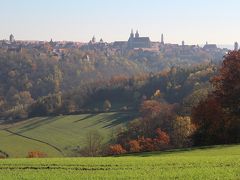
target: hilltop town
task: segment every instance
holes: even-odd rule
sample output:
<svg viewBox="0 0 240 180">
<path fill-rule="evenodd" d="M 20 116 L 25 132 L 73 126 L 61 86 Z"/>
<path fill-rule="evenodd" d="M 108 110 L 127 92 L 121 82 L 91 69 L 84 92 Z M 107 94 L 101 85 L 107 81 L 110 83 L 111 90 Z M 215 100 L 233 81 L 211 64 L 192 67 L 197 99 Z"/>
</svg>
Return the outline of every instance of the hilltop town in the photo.
<svg viewBox="0 0 240 180">
<path fill-rule="evenodd" d="M 183 41 L 179 44 L 165 43 L 163 33 L 160 41 L 151 41 L 149 37 L 142 37 L 137 29 L 135 35 L 132 29 L 130 35 L 127 41 L 116 41 L 108 43 L 101 39 L 98 42 L 94 36 L 88 43 L 79 42 L 63 41 L 53 41 L 52 38 L 49 42 L 43 41 L 25 41 L 15 40 L 15 38 L 12 34 L 9 36 L 9 40 L 0 40 L 0 50 L 7 52 L 13 52 L 20 53 L 24 49 L 37 50 L 62 59 L 68 54 L 69 50 L 74 49 L 79 49 L 85 51 L 101 51 L 108 55 L 120 55 L 124 56 L 130 51 L 142 52 L 147 54 L 158 55 L 162 53 L 166 56 L 172 57 L 176 55 L 183 58 L 189 56 L 191 56 L 196 53 L 201 53 L 218 54 L 216 53 L 224 54 L 230 50 L 226 48 L 218 48 L 216 44 L 208 44 L 208 42 L 202 47 L 198 45 L 188 45 Z M 236 41 L 234 45 L 234 50 L 238 50 L 238 44 Z M 89 56 L 87 52 L 83 59 L 89 60 Z"/>
</svg>

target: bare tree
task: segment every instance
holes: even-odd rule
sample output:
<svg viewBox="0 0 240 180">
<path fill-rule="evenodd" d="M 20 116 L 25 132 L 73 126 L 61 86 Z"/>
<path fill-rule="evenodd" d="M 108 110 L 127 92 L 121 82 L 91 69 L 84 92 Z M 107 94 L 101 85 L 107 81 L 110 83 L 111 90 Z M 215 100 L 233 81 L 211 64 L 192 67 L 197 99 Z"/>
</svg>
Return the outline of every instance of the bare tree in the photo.
<svg viewBox="0 0 240 180">
<path fill-rule="evenodd" d="M 93 131 L 89 131 L 86 135 L 85 138 L 84 142 L 85 140 L 85 147 L 80 151 L 81 155 L 86 156 L 97 156 L 101 155 L 103 144 L 104 137 L 96 130 L 91 130 Z"/>
</svg>

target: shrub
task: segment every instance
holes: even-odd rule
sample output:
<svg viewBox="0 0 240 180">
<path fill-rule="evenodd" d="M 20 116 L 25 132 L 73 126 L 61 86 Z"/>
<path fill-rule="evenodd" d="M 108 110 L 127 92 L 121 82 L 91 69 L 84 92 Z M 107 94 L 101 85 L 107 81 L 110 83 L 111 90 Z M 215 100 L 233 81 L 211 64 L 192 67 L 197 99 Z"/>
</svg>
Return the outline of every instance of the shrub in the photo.
<svg viewBox="0 0 240 180">
<path fill-rule="evenodd" d="M 28 152 L 27 158 L 43 158 L 47 157 L 47 154 L 44 153 L 39 151 L 32 151 Z"/>
<path fill-rule="evenodd" d="M 112 155 L 118 155 L 126 153 L 126 150 L 121 146 L 123 145 L 117 144 L 113 145 L 112 144 L 109 148 L 109 154 Z"/>
</svg>

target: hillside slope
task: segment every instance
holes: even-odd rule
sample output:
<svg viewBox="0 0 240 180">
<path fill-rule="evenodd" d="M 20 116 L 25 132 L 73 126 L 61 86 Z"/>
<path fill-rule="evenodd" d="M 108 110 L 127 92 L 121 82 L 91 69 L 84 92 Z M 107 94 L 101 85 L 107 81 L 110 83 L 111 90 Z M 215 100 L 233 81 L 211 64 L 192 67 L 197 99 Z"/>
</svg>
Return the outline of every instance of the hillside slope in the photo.
<svg viewBox="0 0 240 180">
<path fill-rule="evenodd" d="M 0 150 L 1 150 L 9 154 L 10 157 L 25 157 L 29 151 L 37 150 L 46 153 L 49 157 L 72 156 L 73 154 L 73 149 L 78 146 L 82 147 L 85 144 L 84 139 L 88 132 L 96 130 L 100 132 L 103 136 L 106 143 L 111 137 L 115 129 L 121 126 L 125 123 L 133 118 L 133 115 L 130 113 L 103 113 L 101 114 L 94 114 L 74 115 L 51 117 L 34 118 L 23 121 L 9 125 L 1 125 L 0 136 Z"/>
</svg>

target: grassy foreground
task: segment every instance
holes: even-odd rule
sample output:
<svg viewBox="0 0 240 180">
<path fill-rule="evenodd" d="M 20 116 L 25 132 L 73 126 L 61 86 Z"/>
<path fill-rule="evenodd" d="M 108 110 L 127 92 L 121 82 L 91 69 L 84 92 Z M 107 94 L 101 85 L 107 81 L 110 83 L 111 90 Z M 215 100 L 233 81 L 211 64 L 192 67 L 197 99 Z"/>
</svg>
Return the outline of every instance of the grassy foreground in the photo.
<svg viewBox="0 0 240 180">
<path fill-rule="evenodd" d="M 240 145 L 234 145 L 232 146 L 219 146 L 203 149 L 198 149 L 187 151 L 180 151 L 156 153 L 148 153 L 117 157 L 79 158 L 65 158 L 31 159 L 8 159 L 0 160 L 0 179 L 79 179 L 185 179 L 240 179 Z"/>
</svg>

